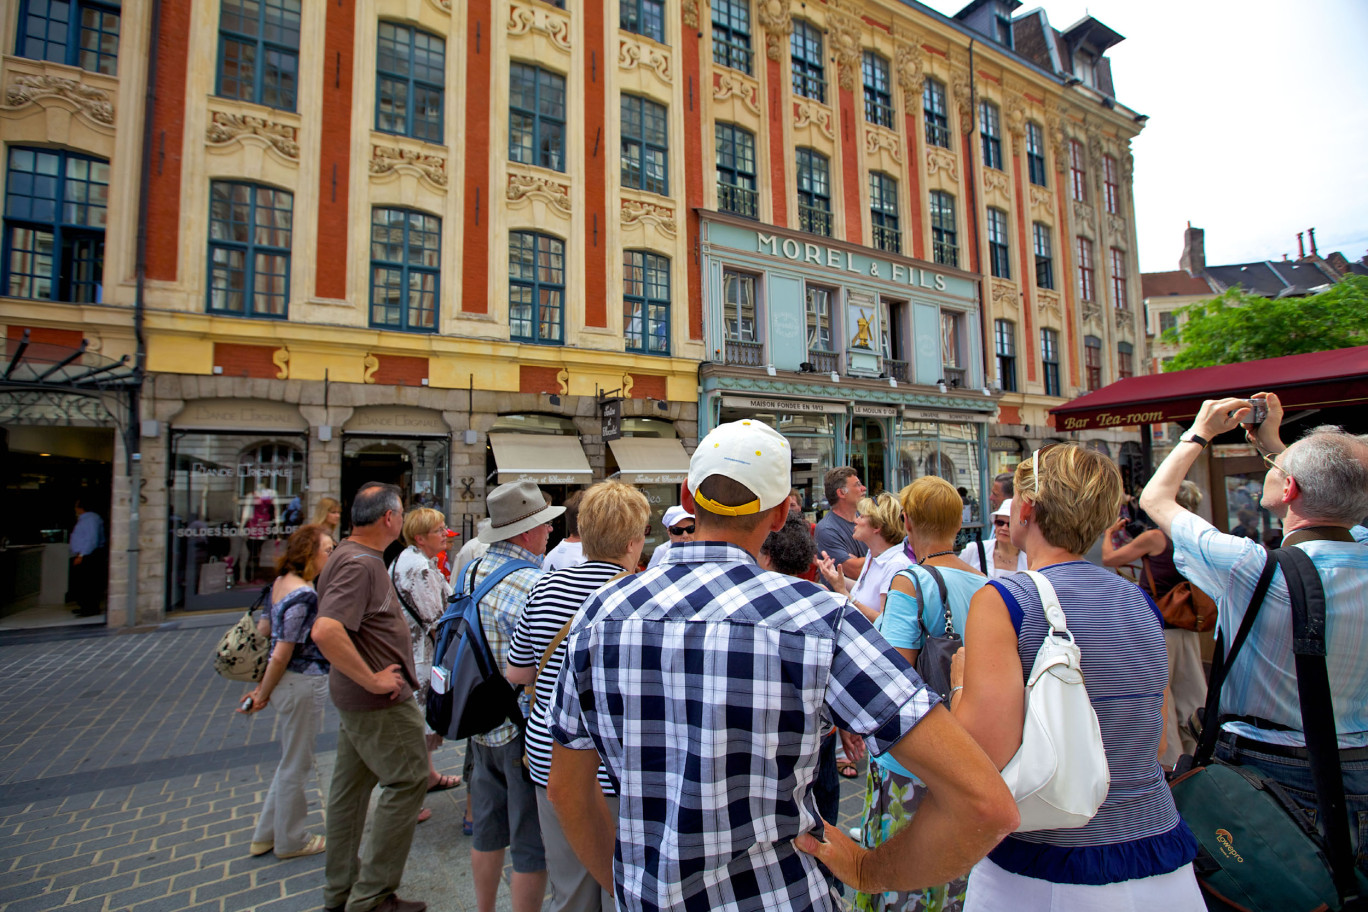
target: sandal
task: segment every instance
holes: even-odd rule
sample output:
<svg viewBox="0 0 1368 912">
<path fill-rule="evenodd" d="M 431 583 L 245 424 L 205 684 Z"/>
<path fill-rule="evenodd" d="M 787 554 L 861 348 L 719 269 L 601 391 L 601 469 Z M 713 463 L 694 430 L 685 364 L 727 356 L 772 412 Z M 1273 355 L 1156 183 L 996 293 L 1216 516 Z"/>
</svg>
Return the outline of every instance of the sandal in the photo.
<svg viewBox="0 0 1368 912">
<path fill-rule="evenodd" d="M 473 836 L 473 820 L 467 815 L 463 820 L 462 827 L 462 831 L 465 836 Z"/>
<path fill-rule="evenodd" d="M 255 841 L 250 843 L 249 850 L 250 857 L 259 857 L 272 852 L 274 845 L 272 841 L 265 841 L 257 842 Z"/>
<path fill-rule="evenodd" d="M 462 781 L 461 776 L 457 775 L 439 775 L 436 783 L 429 786 L 427 792 L 437 792 L 451 789 L 460 785 Z"/>
<path fill-rule="evenodd" d="M 277 858 L 282 859 L 287 859 L 319 854 L 325 851 L 325 836 L 314 834 L 307 839 L 305 845 L 298 851 L 286 853 L 277 853 Z"/>
<path fill-rule="evenodd" d="M 857 765 L 853 763 L 846 762 L 839 765 L 838 768 L 839 773 L 843 778 L 850 779 L 854 779 L 859 775 L 859 771 Z"/>
<path fill-rule="evenodd" d="M 432 817 L 432 813 L 431 809 L 425 807 L 421 809 L 416 822 L 420 824 L 427 821 Z"/>
</svg>

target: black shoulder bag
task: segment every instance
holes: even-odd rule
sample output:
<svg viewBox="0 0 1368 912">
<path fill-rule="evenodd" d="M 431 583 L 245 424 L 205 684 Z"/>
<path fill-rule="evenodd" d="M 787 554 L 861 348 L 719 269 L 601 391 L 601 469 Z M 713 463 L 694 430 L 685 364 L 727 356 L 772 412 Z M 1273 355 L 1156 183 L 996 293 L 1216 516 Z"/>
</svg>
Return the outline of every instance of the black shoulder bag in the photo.
<svg viewBox="0 0 1368 912">
<path fill-rule="evenodd" d="M 948 701 L 951 687 L 950 669 L 953 656 L 963 644 L 961 637 L 954 630 L 946 585 L 943 577 L 935 567 L 927 565 L 917 565 L 921 569 L 926 571 L 935 579 L 944 613 L 943 635 L 933 636 L 926 626 L 924 619 L 924 587 L 918 578 L 918 624 L 922 632 L 923 642 L 914 664 L 915 671 L 931 689 Z"/>
</svg>

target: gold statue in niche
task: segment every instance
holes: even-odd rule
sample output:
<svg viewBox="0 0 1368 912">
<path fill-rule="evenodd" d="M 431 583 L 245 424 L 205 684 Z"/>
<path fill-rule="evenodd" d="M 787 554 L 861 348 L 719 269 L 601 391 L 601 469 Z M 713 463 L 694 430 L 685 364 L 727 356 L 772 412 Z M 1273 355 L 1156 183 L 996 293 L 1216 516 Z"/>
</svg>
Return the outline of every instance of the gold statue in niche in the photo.
<svg viewBox="0 0 1368 912">
<path fill-rule="evenodd" d="M 869 321 L 869 313 L 861 308 L 857 321 L 857 334 L 851 339 L 850 348 L 872 349 L 871 329 Z"/>
</svg>

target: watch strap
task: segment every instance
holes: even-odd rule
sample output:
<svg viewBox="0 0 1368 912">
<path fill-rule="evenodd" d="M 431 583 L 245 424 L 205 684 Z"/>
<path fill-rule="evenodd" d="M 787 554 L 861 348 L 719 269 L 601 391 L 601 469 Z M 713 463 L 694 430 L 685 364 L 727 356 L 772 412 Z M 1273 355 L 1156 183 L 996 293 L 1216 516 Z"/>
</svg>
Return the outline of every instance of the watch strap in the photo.
<svg viewBox="0 0 1368 912">
<path fill-rule="evenodd" d="M 1210 441 L 1194 432 L 1190 431 L 1180 437 L 1180 442 L 1195 442 L 1204 449 L 1209 445 Z"/>
</svg>

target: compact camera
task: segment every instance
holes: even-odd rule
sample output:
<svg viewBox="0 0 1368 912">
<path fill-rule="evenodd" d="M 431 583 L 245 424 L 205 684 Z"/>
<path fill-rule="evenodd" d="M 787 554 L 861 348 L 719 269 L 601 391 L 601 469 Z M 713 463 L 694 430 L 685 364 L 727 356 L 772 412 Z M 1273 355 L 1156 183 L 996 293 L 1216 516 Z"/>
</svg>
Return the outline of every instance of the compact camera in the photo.
<svg viewBox="0 0 1368 912">
<path fill-rule="evenodd" d="M 1247 400 L 1247 404 L 1252 410 L 1250 415 L 1245 419 L 1244 423 L 1255 425 L 1260 425 L 1268 416 L 1268 405 L 1265 399 L 1260 398 Z"/>
</svg>

